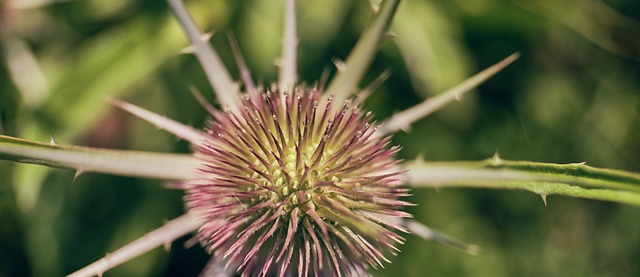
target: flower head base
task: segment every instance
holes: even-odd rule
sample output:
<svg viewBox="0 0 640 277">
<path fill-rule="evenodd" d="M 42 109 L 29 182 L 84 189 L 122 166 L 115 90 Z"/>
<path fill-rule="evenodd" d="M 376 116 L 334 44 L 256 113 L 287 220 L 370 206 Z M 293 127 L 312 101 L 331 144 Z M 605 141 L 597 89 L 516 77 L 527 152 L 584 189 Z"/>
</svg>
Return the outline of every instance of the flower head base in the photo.
<svg viewBox="0 0 640 277">
<path fill-rule="evenodd" d="M 397 209 L 411 204 L 397 198 L 407 195 L 407 189 L 397 187 L 401 184 L 402 172 L 395 170 L 397 147 L 386 148 L 389 139 L 378 136 L 375 125 L 370 123 L 371 113 L 364 114 L 349 101 L 335 109 L 330 98 L 323 102 L 318 88 L 296 87 L 293 93 L 271 92 L 251 94 L 241 101 L 239 112 L 214 112 L 208 130 L 208 141 L 195 147 L 196 155 L 203 163 L 198 172 L 201 178 L 183 183 L 187 193 L 187 205 L 190 210 L 202 218 L 204 223 L 199 232 L 199 238 L 217 258 L 227 259 L 227 266 L 235 267 L 249 275 L 288 275 L 294 271 L 299 275 L 352 275 L 360 273 L 366 268 L 382 266 L 382 261 L 388 261 L 383 254 L 396 252 L 394 245 L 404 240 L 393 231 L 403 229 L 395 224 L 394 219 L 411 216 Z"/>
</svg>

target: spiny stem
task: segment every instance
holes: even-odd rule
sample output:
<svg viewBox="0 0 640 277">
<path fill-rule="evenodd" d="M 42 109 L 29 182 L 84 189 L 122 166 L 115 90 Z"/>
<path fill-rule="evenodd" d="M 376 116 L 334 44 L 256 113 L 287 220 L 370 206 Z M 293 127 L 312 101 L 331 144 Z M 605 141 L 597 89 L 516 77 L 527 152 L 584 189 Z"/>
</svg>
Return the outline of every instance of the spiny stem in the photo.
<svg viewBox="0 0 640 277">
<path fill-rule="evenodd" d="M 383 123 L 379 130 L 381 135 L 390 134 L 402 129 L 406 130 L 411 124 L 440 109 L 453 101 L 462 99 L 464 95 L 468 93 L 482 83 L 499 72 L 518 58 L 521 55 L 518 53 L 514 53 L 496 64 L 478 73 L 452 88 L 433 97 L 427 99 L 421 103 L 414 106 L 394 115 Z"/>
<path fill-rule="evenodd" d="M 285 7 L 285 26 L 283 40 L 283 50 L 280 62 L 279 83 L 279 89 L 283 91 L 288 91 L 292 89 L 295 84 L 297 78 L 296 74 L 297 68 L 296 64 L 297 56 L 297 45 L 298 43 L 296 35 L 296 25 L 295 4 L 295 0 L 286 0 Z"/>
<path fill-rule="evenodd" d="M 581 198 L 609 201 L 631 205 L 640 206 L 640 174 L 616 170 L 593 168 L 582 163 L 576 164 L 557 164 L 520 161 L 507 161 L 495 156 L 493 158 L 482 161 L 458 162 L 424 162 L 404 163 L 404 168 L 409 170 L 407 174 L 409 185 L 416 188 L 426 188 L 469 187 L 499 189 L 515 189 L 526 190 L 541 195 L 546 205 L 546 195 L 560 195 Z"/>
<path fill-rule="evenodd" d="M 60 145 L 53 143 L 42 143 L 0 135 L 0 159 L 18 162 L 44 165 L 49 166 L 76 169 L 78 174 L 85 172 L 96 172 L 128 176 L 172 180 L 185 180 L 194 178 L 197 160 L 189 155 L 157 153 L 134 151 L 115 150 L 73 146 Z"/>
<path fill-rule="evenodd" d="M 202 224 L 188 213 L 170 221 L 163 226 L 151 232 L 128 244 L 112 253 L 108 254 L 103 258 L 67 276 L 69 277 L 101 276 L 104 272 L 153 249 L 160 246 L 169 244 L 173 241 L 199 228 Z"/>
<path fill-rule="evenodd" d="M 234 82 L 215 50 L 204 38 L 205 37 L 200 31 L 180 0 L 168 0 L 169 5 L 174 12 L 176 17 L 187 34 L 192 46 L 194 52 L 216 94 L 217 98 L 224 110 L 236 110 L 239 96 L 240 94 L 238 84 Z"/>
<path fill-rule="evenodd" d="M 376 51 L 381 41 L 387 34 L 388 28 L 398 5 L 400 0 L 384 0 L 376 14 L 371 26 L 362 35 L 347 59 L 344 69 L 340 69 L 335 77 L 330 83 L 325 95 L 334 97 L 333 101 L 339 105 L 345 101 L 351 94 L 355 92 L 358 84 L 362 79 L 371 62 Z"/>
</svg>

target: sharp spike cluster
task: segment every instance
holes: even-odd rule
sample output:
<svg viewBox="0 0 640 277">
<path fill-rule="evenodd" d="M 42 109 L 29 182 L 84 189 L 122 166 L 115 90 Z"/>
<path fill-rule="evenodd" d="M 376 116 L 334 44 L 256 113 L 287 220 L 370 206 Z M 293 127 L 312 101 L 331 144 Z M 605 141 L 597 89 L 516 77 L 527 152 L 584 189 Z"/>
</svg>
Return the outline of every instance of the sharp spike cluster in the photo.
<svg viewBox="0 0 640 277">
<path fill-rule="evenodd" d="M 311 272 L 316 275 L 356 275 L 369 267 L 380 268 L 388 261 L 384 254 L 397 252 L 396 244 L 403 242 L 403 238 L 393 231 L 404 229 L 383 219 L 387 217 L 402 218 L 411 216 L 399 209 L 412 204 L 398 199 L 408 195 L 406 189 L 397 187 L 402 183 L 402 172 L 395 170 L 397 161 L 393 157 L 398 147 L 386 148 L 390 140 L 373 136 L 376 130 L 369 113 L 363 113 L 349 101 L 332 112 L 333 101 L 329 100 L 323 106 L 319 105 L 321 93 L 317 88 L 297 87 L 288 92 L 268 91 L 242 100 L 238 113 L 224 113 L 215 111 L 206 131 L 208 137 L 204 143 L 195 146 L 196 155 L 201 161 L 200 178 L 184 182 L 183 186 L 187 191 L 186 201 L 189 209 L 202 218 L 204 223 L 198 235 L 214 256 L 227 261 L 227 267 L 237 269 L 244 275 L 305 275 Z"/>
</svg>

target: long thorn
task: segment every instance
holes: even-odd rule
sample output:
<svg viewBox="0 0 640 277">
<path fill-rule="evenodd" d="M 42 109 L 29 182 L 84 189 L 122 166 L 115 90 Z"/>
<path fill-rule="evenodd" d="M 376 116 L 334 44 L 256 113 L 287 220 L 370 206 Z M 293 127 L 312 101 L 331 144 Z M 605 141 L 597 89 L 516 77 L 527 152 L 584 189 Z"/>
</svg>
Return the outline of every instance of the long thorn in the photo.
<svg viewBox="0 0 640 277">
<path fill-rule="evenodd" d="M 157 127 L 173 134 L 190 142 L 195 145 L 198 145 L 208 138 L 195 128 L 194 128 L 168 118 L 157 114 L 137 106 L 112 98 L 107 98 L 111 103 L 120 108 L 144 120 L 153 124 Z"/>
<path fill-rule="evenodd" d="M 358 84 L 362 79 L 373 58 L 376 51 L 381 41 L 386 35 L 392 18 L 399 3 L 399 0 L 384 0 L 379 8 L 372 24 L 362 35 L 347 59 L 344 70 L 339 70 L 336 76 L 331 82 L 324 97 L 331 95 L 334 97 L 334 101 L 340 105 L 356 90 Z"/>
<path fill-rule="evenodd" d="M 196 99 L 205 109 L 210 115 L 213 115 L 217 113 L 217 109 L 206 99 L 196 87 L 192 85 L 191 87 L 190 85 L 190 90 Z"/>
<path fill-rule="evenodd" d="M 241 53 L 239 45 L 233 33 L 229 32 L 228 34 L 228 38 L 233 55 L 239 68 L 241 77 L 244 83 L 246 91 L 254 98 L 258 93 L 255 83 L 251 77 L 251 74 Z"/>
<path fill-rule="evenodd" d="M 455 100 L 460 100 L 468 93 L 491 77 L 499 72 L 518 58 L 521 55 L 518 53 L 514 53 L 496 64 L 480 72 L 448 90 L 426 100 L 421 103 L 394 115 L 391 118 L 384 122 L 378 131 L 380 135 L 389 134 L 399 130 L 408 128 L 411 124 L 428 115 L 442 108 Z"/>
<path fill-rule="evenodd" d="M 203 35 L 198 29 L 195 23 L 186 10 L 183 4 L 180 0 L 168 0 L 169 5 L 174 12 L 178 20 L 185 31 L 191 43 L 194 52 L 204 70 L 207 77 L 216 94 L 217 98 L 224 110 L 236 110 L 239 96 L 239 89 L 238 84 L 234 82 L 215 50 L 207 41 L 203 40 Z"/>
<path fill-rule="evenodd" d="M 126 245 L 112 253 L 97 261 L 67 276 L 70 277 L 76 277 L 101 275 L 108 270 L 123 263 L 149 251 L 157 247 L 164 245 L 197 229 L 202 224 L 187 213 L 167 223 L 163 226 Z"/>
<path fill-rule="evenodd" d="M 358 94 L 352 103 L 352 105 L 357 106 L 361 105 L 372 93 L 377 88 L 391 75 L 391 71 L 389 70 L 385 70 L 372 82 L 366 87 L 361 91 Z"/>
<path fill-rule="evenodd" d="M 295 0 L 286 0 L 285 9 L 285 26 L 283 40 L 283 50 L 280 63 L 279 80 L 279 89 L 282 91 L 287 91 L 292 90 L 297 78 L 296 74 L 297 68 L 296 64 L 297 56 L 297 44 L 298 44 L 296 32 Z"/>
<path fill-rule="evenodd" d="M 404 219 L 402 225 L 407 228 L 409 232 L 426 240 L 432 240 L 442 244 L 463 250 L 472 255 L 477 254 L 480 249 L 478 245 L 470 244 L 466 243 L 434 230 L 423 224 L 415 220 Z"/>
</svg>

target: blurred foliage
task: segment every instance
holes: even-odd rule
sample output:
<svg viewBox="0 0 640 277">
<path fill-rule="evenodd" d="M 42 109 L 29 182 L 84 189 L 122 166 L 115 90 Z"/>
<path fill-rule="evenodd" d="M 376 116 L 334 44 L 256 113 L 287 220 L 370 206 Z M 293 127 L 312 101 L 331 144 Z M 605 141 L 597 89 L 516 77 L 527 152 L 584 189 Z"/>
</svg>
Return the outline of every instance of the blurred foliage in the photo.
<svg viewBox="0 0 640 277">
<path fill-rule="evenodd" d="M 366 80 L 370 81 L 387 68 L 394 73 L 365 104 L 381 120 L 451 86 L 517 50 L 523 57 L 467 98 L 414 125 L 410 132 L 396 134 L 394 142 L 403 146 L 402 159 L 412 159 L 421 154 L 428 160 L 474 160 L 486 158 L 498 150 L 504 158 L 564 163 L 584 161 L 594 166 L 640 171 L 640 38 L 640 2 L 632 0 L 525 1 L 517 0 L 403 0 L 392 28 L 394 37 L 384 42 Z M 0 131 L 4 134 L 48 142 L 53 135 L 58 143 L 167 152 L 190 152 L 187 144 L 103 102 L 104 96 L 115 96 L 200 128 L 207 116 L 187 90 L 192 83 L 213 101 L 211 89 L 194 57 L 178 53 L 188 44 L 163 1 L 143 0 L 30 1 L 8 0 L 0 1 Z M 410 200 L 420 205 L 411 209 L 419 221 L 483 248 L 479 255 L 471 256 L 454 249 L 410 236 L 393 263 L 375 275 L 394 276 L 640 276 L 640 211 L 636 208 L 592 201 L 550 197 L 546 208 L 538 196 L 523 192 L 468 190 L 416 191 Z M 0 162 L 0 276 L 58 276 L 82 267 L 182 213 L 181 191 L 164 190 L 160 181 L 87 174 L 74 179 L 73 172 Z M 191 0 L 186 3 L 203 30 L 215 32 L 212 42 L 234 75 L 238 76 L 224 32 L 233 31 L 255 79 L 267 85 L 276 80 L 282 23 L 282 1 Z M 299 0 L 300 79 L 313 85 L 325 70 L 333 68 L 332 60 L 345 58 L 371 16 L 369 1 Z M 196 276 L 209 258 L 199 247 L 182 248 L 186 238 L 174 243 L 170 253 L 159 249 L 109 272 L 106 276 Z"/>
</svg>

